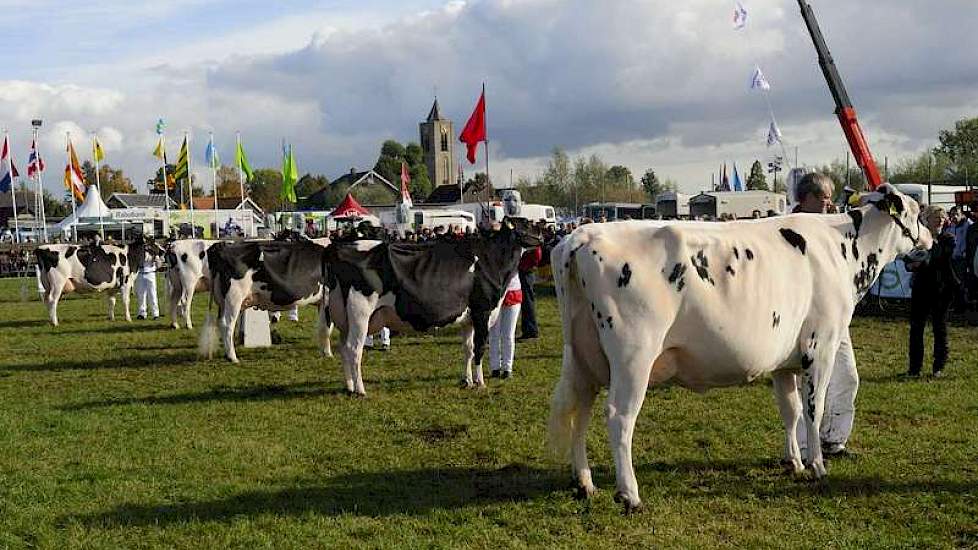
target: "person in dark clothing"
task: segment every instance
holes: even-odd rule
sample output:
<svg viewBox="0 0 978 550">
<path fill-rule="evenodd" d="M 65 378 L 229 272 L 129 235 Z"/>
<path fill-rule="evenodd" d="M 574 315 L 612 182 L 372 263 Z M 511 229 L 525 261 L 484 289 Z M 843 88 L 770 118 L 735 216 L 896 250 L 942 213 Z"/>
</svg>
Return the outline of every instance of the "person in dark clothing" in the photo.
<svg viewBox="0 0 978 550">
<path fill-rule="evenodd" d="M 909 352 L 909 368 L 904 377 L 919 378 L 922 370 L 924 353 L 924 331 L 928 318 L 931 322 L 934 340 L 933 376 L 941 377 L 949 355 L 947 332 L 948 311 L 961 284 L 951 263 L 956 243 L 953 234 L 944 232 L 949 219 L 941 207 L 929 206 L 923 213 L 925 223 L 934 237 L 934 244 L 925 260 L 907 262 L 907 269 L 913 273 L 911 292 L 911 310 Z"/>
<path fill-rule="evenodd" d="M 535 310 L 535 296 L 534 292 L 535 276 L 534 270 L 542 261 L 542 250 L 539 246 L 525 251 L 519 263 L 518 270 L 522 293 L 521 318 L 521 335 L 516 339 L 519 341 L 538 338 L 539 334 Z"/>
</svg>

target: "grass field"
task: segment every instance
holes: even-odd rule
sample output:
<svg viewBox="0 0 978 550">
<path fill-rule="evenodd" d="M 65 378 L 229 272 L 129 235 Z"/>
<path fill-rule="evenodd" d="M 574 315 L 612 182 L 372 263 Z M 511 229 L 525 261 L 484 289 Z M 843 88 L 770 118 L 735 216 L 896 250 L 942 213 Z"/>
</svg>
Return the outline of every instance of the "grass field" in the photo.
<svg viewBox="0 0 978 550">
<path fill-rule="evenodd" d="M 49 327 L 35 293 L 25 302 L 18 281 L 2 280 L 0 292 L 0 547 L 283 548 L 338 547 L 782 547 L 787 548 L 978 547 L 978 328 L 953 326 L 948 379 L 897 383 L 895 375 L 905 369 L 907 321 L 903 319 L 856 318 L 852 337 L 862 378 L 852 458 L 830 462 L 830 479 L 822 484 L 786 476 L 777 464 L 783 435 L 768 381 L 699 395 L 676 388 L 653 389 L 637 426 L 634 455 L 646 511 L 626 518 L 612 501 L 614 478 L 600 406 L 588 440 L 599 493 L 590 503 L 573 500 L 567 468 L 551 459 L 544 445 L 549 397 L 560 367 L 560 327 L 553 298 L 541 299 L 543 339 L 518 346 L 517 376 L 477 392 L 458 389 L 460 345 L 454 333 L 395 338 L 392 353 L 367 352 L 365 363 L 366 400 L 344 396 L 338 359 L 319 359 L 313 350 L 313 309 L 302 310 L 303 323 L 276 325 L 285 342 L 269 350 L 240 350 L 242 365 L 196 359 L 196 334 L 168 329 L 163 322 L 107 322 L 101 297 L 73 297 L 62 302 L 59 328 Z M 207 300 L 197 299 L 195 316 L 200 323 Z"/>
</svg>

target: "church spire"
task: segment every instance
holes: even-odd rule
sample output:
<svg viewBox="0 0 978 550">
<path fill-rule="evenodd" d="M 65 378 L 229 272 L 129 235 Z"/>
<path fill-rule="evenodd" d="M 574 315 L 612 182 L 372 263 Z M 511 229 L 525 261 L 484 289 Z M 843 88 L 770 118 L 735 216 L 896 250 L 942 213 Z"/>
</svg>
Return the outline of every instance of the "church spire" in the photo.
<svg viewBox="0 0 978 550">
<path fill-rule="evenodd" d="M 427 121 L 430 122 L 443 119 L 440 115 L 439 107 L 437 97 L 434 100 L 434 102 L 427 118 Z"/>
</svg>

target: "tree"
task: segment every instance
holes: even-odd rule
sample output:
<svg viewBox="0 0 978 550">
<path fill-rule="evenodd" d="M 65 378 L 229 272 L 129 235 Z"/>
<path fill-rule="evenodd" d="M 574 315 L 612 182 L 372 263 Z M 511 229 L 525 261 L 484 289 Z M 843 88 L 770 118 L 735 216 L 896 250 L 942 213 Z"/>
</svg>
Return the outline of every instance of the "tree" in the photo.
<svg viewBox="0 0 978 550">
<path fill-rule="evenodd" d="M 755 160 L 751 167 L 749 175 L 746 184 L 748 190 L 759 190 L 768 191 L 769 189 L 766 179 L 763 166 L 759 160 Z"/>
<path fill-rule="evenodd" d="M 662 183 L 654 171 L 652 168 L 646 170 L 641 179 L 642 189 L 647 196 L 650 202 L 654 202 L 657 196 L 664 192 L 677 190 L 677 185 L 673 180 L 667 179 Z"/>
<path fill-rule="evenodd" d="M 46 189 L 42 191 L 42 197 L 44 208 L 44 213 L 47 218 L 64 218 L 71 214 L 72 209 L 69 202 L 63 200 L 59 200 Z"/>
<path fill-rule="evenodd" d="M 606 180 L 614 186 L 629 189 L 633 188 L 635 185 L 635 181 L 630 171 L 626 166 L 616 165 L 609 168 L 606 174 Z"/>
<path fill-rule="evenodd" d="M 939 145 L 933 151 L 935 155 L 944 157 L 951 162 L 948 168 L 949 176 L 957 182 L 972 181 L 978 171 L 978 117 L 956 121 L 954 130 L 942 130 L 939 134 Z"/>
<path fill-rule="evenodd" d="M 373 169 L 384 178 L 397 186 L 401 170 L 401 163 L 406 161 L 406 148 L 395 140 L 386 140 L 382 145 L 379 157 Z"/>
<path fill-rule="evenodd" d="M 217 189 L 218 199 L 232 197 L 240 201 L 241 193 L 241 188 L 238 171 L 235 167 L 223 165 L 217 169 Z"/>
<path fill-rule="evenodd" d="M 399 187 L 402 162 L 407 163 L 411 180 L 409 191 L 413 198 L 422 200 L 429 195 L 432 189 L 432 184 L 424 161 L 422 148 L 416 143 L 412 142 L 404 146 L 393 140 L 387 140 L 382 145 L 379 157 L 373 169 L 394 185 Z"/>
<path fill-rule="evenodd" d="M 248 193 L 251 199 L 261 207 L 264 211 L 271 211 L 280 209 L 281 205 L 280 195 L 282 186 L 282 173 L 275 169 L 262 168 L 255 170 L 252 178 L 248 183 Z"/>
</svg>

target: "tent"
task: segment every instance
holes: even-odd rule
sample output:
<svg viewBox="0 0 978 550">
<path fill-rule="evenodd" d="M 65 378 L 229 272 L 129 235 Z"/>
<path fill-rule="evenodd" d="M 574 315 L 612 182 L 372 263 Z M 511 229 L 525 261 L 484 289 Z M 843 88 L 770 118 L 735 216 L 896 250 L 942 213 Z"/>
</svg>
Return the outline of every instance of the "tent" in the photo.
<svg viewBox="0 0 978 550">
<path fill-rule="evenodd" d="M 348 193 L 344 199 L 334 210 L 330 215 L 331 217 L 338 218 L 361 218 L 367 216 L 371 216 L 371 212 L 362 206 Z"/>
<path fill-rule="evenodd" d="M 55 226 L 55 232 L 70 232 L 73 225 L 99 224 L 100 218 L 100 213 L 105 223 L 112 222 L 112 215 L 110 210 L 102 199 L 98 187 L 94 184 L 88 186 L 85 198 L 82 204 L 76 207 L 75 212 L 65 218 Z"/>
</svg>

